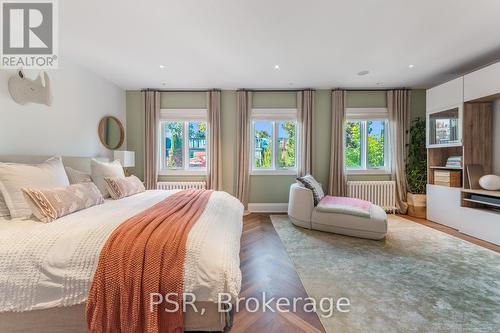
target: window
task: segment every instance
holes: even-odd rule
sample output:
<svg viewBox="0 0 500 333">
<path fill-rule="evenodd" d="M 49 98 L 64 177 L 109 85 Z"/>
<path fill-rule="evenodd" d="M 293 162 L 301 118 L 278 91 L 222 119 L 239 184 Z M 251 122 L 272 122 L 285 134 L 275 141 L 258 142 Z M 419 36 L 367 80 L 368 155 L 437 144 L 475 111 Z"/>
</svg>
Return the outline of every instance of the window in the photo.
<svg viewBox="0 0 500 333">
<path fill-rule="evenodd" d="M 251 155 L 251 170 L 253 174 L 279 173 L 292 174 L 296 174 L 297 166 L 297 130 L 296 109 L 254 109 L 252 112 L 252 133 L 251 138 L 252 142 Z"/>
<path fill-rule="evenodd" d="M 378 173 L 382 172 L 385 173 L 390 171 L 390 164 L 388 148 L 388 139 L 387 135 L 388 129 L 388 125 L 387 114 L 381 109 L 346 109 L 347 119 L 345 126 L 345 167 L 349 173 Z"/>
<path fill-rule="evenodd" d="M 206 110 L 169 110 L 161 110 L 161 157 L 160 164 L 162 174 L 183 174 L 206 172 L 207 154 L 207 133 Z"/>
</svg>

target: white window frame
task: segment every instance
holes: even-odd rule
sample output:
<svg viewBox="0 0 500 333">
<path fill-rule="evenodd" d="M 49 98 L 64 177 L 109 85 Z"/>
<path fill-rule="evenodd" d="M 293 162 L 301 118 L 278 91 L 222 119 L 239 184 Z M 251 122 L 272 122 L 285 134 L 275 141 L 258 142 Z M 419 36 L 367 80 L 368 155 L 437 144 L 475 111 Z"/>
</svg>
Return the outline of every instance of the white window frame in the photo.
<svg viewBox="0 0 500 333">
<path fill-rule="evenodd" d="M 391 174 L 390 136 L 388 110 L 385 108 L 346 108 L 346 120 L 343 128 L 344 162 L 344 167 L 346 174 L 350 175 L 363 174 Z M 385 132 L 384 143 L 384 167 L 368 167 L 368 149 L 367 145 L 368 139 L 368 121 L 384 121 L 384 128 Z M 347 122 L 361 122 L 360 126 L 361 166 L 360 168 L 352 167 L 348 168 L 345 163 L 346 159 L 346 126 Z"/>
<path fill-rule="evenodd" d="M 300 129 L 300 125 L 297 118 L 297 108 L 289 109 L 282 108 L 272 109 L 257 108 L 252 110 L 251 122 L 250 149 L 250 167 L 250 175 L 298 175 L 298 166 L 300 162 L 300 141 L 299 137 Z M 295 167 L 291 168 L 281 167 L 277 167 L 277 156 L 276 152 L 277 146 L 278 123 L 281 121 L 292 121 L 296 123 L 295 138 Z M 272 164 L 271 168 L 259 168 L 255 166 L 255 123 L 259 121 L 267 121 L 272 123 L 272 150 L 271 152 Z"/>
<path fill-rule="evenodd" d="M 207 109 L 160 109 L 160 116 L 159 145 L 160 149 L 159 170 L 159 175 L 172 176 L 178 175 L 193 176 L 199 176 L 206 175 L 208 171 L 206 167 L 189 167 L 189 122 L 207 122 L 206 142 L 207 163 L 208 161 L 209 148 L 208 139 L 209 141 L 208 133 L 209 131 L 207 113 Z M 164 122 L 183 122 L 183 168 L 166 168 L 164 159 L 165 153 L 165 146 L 164 141 L 165 137 Z"/>
</svg>

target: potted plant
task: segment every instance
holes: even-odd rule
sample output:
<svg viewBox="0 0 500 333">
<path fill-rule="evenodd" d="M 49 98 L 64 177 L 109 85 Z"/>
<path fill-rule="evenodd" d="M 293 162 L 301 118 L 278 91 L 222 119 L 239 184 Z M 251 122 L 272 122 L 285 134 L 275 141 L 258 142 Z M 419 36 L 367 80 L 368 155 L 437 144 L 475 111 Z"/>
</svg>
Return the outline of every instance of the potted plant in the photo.
<svg viewBox="0 0 500 333">
<path fill-rule="evenodd" d="M 427 154 L 425 142 L 426 142 L 426 126 L 424 118 L 417 118 L 412 121 L 410 132 L 410 139 L 406 169 L 407 182 L 408 188 L 407 198 L 408 206 L 408 210 L 407 214 L 410 216 L 420 218 L 426 218 L 426 196 L 427 170 Z"/>
</svg>

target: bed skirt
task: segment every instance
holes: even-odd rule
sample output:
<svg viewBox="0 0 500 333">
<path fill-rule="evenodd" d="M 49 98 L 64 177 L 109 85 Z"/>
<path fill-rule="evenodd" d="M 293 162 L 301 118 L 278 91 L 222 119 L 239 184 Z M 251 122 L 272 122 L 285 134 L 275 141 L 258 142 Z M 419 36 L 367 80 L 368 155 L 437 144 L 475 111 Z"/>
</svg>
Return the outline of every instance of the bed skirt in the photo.
<svg viewBox="0 0 500 333">
<path fill-rule="evenodd" d="M 85 304 L 81 304 L 72 306 L 22 312 L 8 312 L 0 313 L 0 332 L 6 333 L 81 333 L 88 332 L 85 316 Z M 218 312 L 218 308 L 216 303 L 208 302 L 194 302 L 198 309 L 205 308 L 206 310 L 202 316 L 200 312 L 194 312 L 190 306 L 184 316 L 184 326 L 185 331 L 198 331 L 221 332 L 232 325 L 232 312 Z"/>
</svg>

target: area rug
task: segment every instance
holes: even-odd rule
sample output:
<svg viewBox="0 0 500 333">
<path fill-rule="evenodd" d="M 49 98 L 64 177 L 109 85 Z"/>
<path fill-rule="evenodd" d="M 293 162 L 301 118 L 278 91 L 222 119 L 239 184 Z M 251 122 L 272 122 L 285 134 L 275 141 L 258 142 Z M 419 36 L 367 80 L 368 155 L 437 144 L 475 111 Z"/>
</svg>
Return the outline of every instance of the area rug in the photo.
<svg viewBox="0 0 500 333">
<path fill-rule="evenodd" d="M 271 220 L 296 268 L 308 295 L 317 300 L 327 296 L 336 299 L 347 297 L 350 303 L 349 312 L 334 312 L 333 316 L 325 318 L 318 313 L 325 329 L 329 332 L 500 332 L 500 254 L 414 222 L 395 216 L 389 218 L 388 235 L 384 241 L 366 240 L 305 229 L 294 226 L 286 215 L 272 215 Z"/>
</svg>

